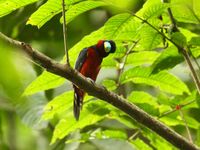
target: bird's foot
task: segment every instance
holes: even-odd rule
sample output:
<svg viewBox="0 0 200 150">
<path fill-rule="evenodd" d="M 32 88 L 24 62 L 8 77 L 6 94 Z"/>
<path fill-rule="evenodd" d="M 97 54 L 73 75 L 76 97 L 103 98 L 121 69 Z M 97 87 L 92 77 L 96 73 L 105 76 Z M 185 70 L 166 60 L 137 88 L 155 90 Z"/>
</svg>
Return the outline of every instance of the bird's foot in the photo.
<svg viewBox="0 0 200 150">
<path fill-rule="evenodd" d="M 87 76 L 87 80 L 93 84 L 95 83 L 95 81 L 88 77 Z"/>
</svg>

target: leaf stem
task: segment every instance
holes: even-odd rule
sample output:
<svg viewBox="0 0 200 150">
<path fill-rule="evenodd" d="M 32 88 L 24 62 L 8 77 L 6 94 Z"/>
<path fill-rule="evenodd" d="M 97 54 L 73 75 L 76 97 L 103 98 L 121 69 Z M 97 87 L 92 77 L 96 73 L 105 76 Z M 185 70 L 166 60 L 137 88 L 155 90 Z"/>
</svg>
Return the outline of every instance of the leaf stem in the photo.
<svg viewBox="0 0 200 150">
<path fill-rule="evenodd" d="M 181 117 L 184 122 L 186 129 L 189 139 L 190 142 L 193 143 L 192 137 L 190 131 L 186 120 L 183 113 L 181 108 L 180 107 L 179 112 Z"/>
<path fill-rule="evenodd" d="M 159 116 L 159 118 L 165 117 L 166 116 L 178 110 L 176 108 L 172 109 L 174 110 L 168 111 Z M 190 101 L 187 103 L 180 105 L 181 109 L 182 108 L 191 104 L 197 101 L 195 100 L 191 100 L 193 101 Z"/>
</svg>

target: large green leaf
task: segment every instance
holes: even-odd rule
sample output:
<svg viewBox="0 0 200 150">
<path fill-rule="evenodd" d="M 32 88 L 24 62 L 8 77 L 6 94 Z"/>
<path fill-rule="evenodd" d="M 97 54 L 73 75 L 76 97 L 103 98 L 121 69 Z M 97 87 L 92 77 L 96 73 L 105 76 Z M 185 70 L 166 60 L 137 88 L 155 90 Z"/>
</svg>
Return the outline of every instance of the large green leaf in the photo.
<svg viewBox="0 0 200 150">
<path fill-rule="evenodd" d="M 24 96 L 31 95 L 38 92 L 54 88 L 59 86 L 63 84 L 66 80 L 63 78 L 54 74 L 50 73 L 46 71 L 44 71 L 40 76 L 28 85 L 28 86 L 25 90 L 23 94 Z"/>
<path fill-rule="evenodd" d="M 152 66 L 152 73 L 156 73 L 162 70 L 168 69 L 172 68 L 184 60 L 183 58 L 178 52 L 177 48 L 175 46 L 171 46 L 169 47 L 162 52 L 161 54 L 152 65 L 151 68 Z"/>
<path fill-rule="evenodd" d="M 158 103 L 156 102 L 156 98 L 149 94 L 145 92 L 141 91 L 134 91 L 128 96 L 128 100 L 129 100 L 134 103 L 147 103 L 154 106 L 158 106 Z"/>
<path fill-rule="evenodd" d="M 82 2 L 81 2 L 77 4 L 70 6 L 69 8 L 66 12 L 66 22 L 67 24 L 73 20 L 74 18 L 83 13 L 89 10 L 99 7 L 108 5 L 109 4 L 104 2 L 98 1 L 84 1 Z M 60 19 L 63 20 L 63 18 Z"/>
<path fill-rule="evenodd" d="M 126 37 L 128 37 L 128 39 L 125 39 L 125 38 L 122 40 L 133 40 L 133 39 L 136 34 L 137 33 L 133 31 L 136 31 L 138 23 L 137 25 L 135 21 L 134 23 L 134 17 L 130 14 L 126 13 L 122 13 L 122 14 L 117 15 L 111 18 L 107 21 L 105 25 L 105 29 L 104 31 L 108 38 L 111 39 L 123 39 L 119 36 Z M 128 34 L 129 35 L 124 35 L 124 34 Z"/>
<path fill-rule="evenodd" d="M 166 125 L 171 126 L 177 126 L 181 125 L 185 126 L 185 124 L 181 117 L 176 115 L 169 115 L 171 116 L 166 116 L 159 119 L 161 121 L 165 123 Z M 194 129 L 198 129 L 199 125 L 199 123 L 193 118 L 189 117 L 185 115 L 184 117 L 189 127 Z"/>
<path fill-rule="evenodd" d="M 174 43 L 182 47 L 185 47 L 187 43 L 187 40 L 185 36 L 180 32 L 174 32 L 171 34 L 171 38 Z"/>
<path fill-rule="evenodd" d="M 147 25 L 144 25 L 142 29 L 141 28 L 140 37 L 141 41 L 140 39 L 139 44 L 141 44 L 142 47 L 146 50 L 151 50 L 155 48 L 160 44 L 162 43 L 162 36 L 156 31 L 152 28 Z"/>
<path fill-rule="evenodd" d="M 143 16 L 145 20 L 146 18 L 146 20 L 159 17 L 159 16 L 166 11 L 169 6 L 169 4 L 163 3 L 161 1 L 157 3 L 156 3 L 150 7 L 148 7 L 145 11 L 144 9 Z"/>
<path fill-rule="evenodd" d="M 61 114 L 67 110 L 72 107 L 73 101 L 73 92 L 71 91 L 67 92 L 66 92 L 56 97 L 52 100 L 45 106 L 44 111 L 42 118 L 45 120 L 51 119 L 55 116 L 53 115 L 57 115 Z"/>
<path fill-rule="evenodd" d="M 27 0 L 29 1 L 25 0 L 3 0 L 1 1 L 0 2 L 0 17 L 2 17 L 18 9 L 30 4 L 39 1 L 37 0 Z"/>
<path fill-rule="evenodd" d="M 36 11 L 32 14 L 27 23 L 28 24 L 30 24 L 38 27 L 39 28 L 40 28 L 48 21 L 53 17 L 63 11 L 62 10 L 61 0 L 49 0 L 44 4 Z M 80 1 L 83 1 L 81 0 L 66 0 L 66 4 L 67 8 L 71 5 Z"/>
<path fill-rule="evenodd" d="M 162 71 L 156 74 L 152 74 L 151 76 L 151 68 L 146 68 L 136 67 L 131 69 L 130 69 L 122 74 L 121 79 L 120 79 L 122 83 L 125 83 L 131 81 L 135 83 L 141 83 L 157 87 L 161 90 L 169 93 L 174 94 L 180 95 L 184 93 L 185 92 L 189 94 L 190 94 L 190 92 L 187 86 L 179 79 L 175 76 L 171 74 L 166 71 Z"/>
<path fill-rule="evenodd" d="M 141 17 L 145 16 L 146 13 L 147 15 L 148 10 L 149 12 L 151 8 L 160 4 L 161 4 L 161 1 L 159 0 L 147 0 L 144 4 L 142 8 L 137 12 L 137 15 Z M 155 11 L 151 11 L 153 12 Z M 151 13 L 153 14 L 155 13 Z"/>
<path fill-rule="evenodd" d="M 140 139 L 139 138 L 135 138 L 137 139 L 131 140 L 131 144 L 135 145 L 133 146 L 137 148 L 137 150 L 153 150 L 150 146 Z"/>
<path fill-rule="evenodd" d="M 171 6 L 173 15 L 174 15 L 175 19 L 181 22 L 190 23 L 200 23 L 200 11 L 199 11 L 200 9 L 199 0 L 173 0 L 174 1 L 171 1 L 172 6 L 171 4 Z"/>
<path fill-rule="evenodd" d="M 139 51 L 134 53 L 133 53 L 128 56 L 127 59 L 126 64 L 130 64 L 136 66 L 151 64 L 160 56 L 160 53 L 153 51 Z"/>
<path fill-rule="evenodd" d="M 148 113 L 152 115 L 157 116 L 159 115 L 158 104 L 156 101 L 156 98 L 155 98 L 149 94 L 144 92 L 139 91 L 135 91 L 133 92 L 132 92 L 128 98 L 128 100 L 129 100 L 142 109 Z"/>
<path fill-rule="evenodd" d="M 195 36 L 197 37 L 192 37 L 190 41 L 189 42 L 190 45 L 193 46 L 200 46 L 200 36 Z"/>
<path fill-rule="evenodd" d="M 69 114 L 67 114 L 65 119 L 60 120 L 60 121 L 56 126 L 53 135 L 51 143 L 54 143 L 57 139 L 61 139 L 73 131 L 77 129 L 80 129 L 92 124 L 94 124 L 99 121 L 105 117 L 105 114 L 109 113 L 109 109 L 106 108 L 104 103 L 100 101 L 99 102 L 95 101 L 95 102 L 88 103 L 85 105 L 84 106 L 82 112 L 81 110 L 81 115 L 79 119 L 79 121 L 76 121 L 71 111 Z"/>
</svg>

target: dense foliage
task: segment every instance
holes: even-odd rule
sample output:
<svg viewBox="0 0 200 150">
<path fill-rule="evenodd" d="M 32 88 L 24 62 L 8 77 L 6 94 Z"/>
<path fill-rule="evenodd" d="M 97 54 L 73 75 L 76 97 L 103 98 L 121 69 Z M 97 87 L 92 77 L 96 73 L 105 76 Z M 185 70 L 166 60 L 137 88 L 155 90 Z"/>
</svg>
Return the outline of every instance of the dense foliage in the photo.
<svg viewBox="0 0 200 150">
<path fill-rule="evenodd" d="M 98 29 L 85 36 L 71 47 L 71 45 L 69 51 L 70 62 L 73 67 L 80 50 L 91 45 L 96 44 L 99 39 L 111 39 L 115 41 L 117 45 L 116 53 L 104 59 L 102 66 L 102 71 L 99 76 L 104 72 L 109 72 L 103 80 L 98 80 L 98 84 L 102 84 L 107 88 L 125 97 L 132 103 L 136 105 L 184 136 L 188 137 L 188 133 L 186 129 L 188 128 L 195 144 L 200 145 L 200 121 L 199 117 L 200 109 L 200 98 L 192 78 L 189 76 L 191 73 L 180 51 L 177 50 L 176 44 L 187 49 L 192 59 L 196 62 L 200 55 L 200 5 L 198 0 L 173 0 L 169 3 L 163 3 L 159 0 L 147 0 L 143 5 L 141 9 L 134 13 L 130 10 L 122 6 L 123 1 L 107 0 L 66 0 L 66 22 L 67 26 L 76 19 L 81 19 L 80 15 L 87 15 L 88 12 L 93 13 L 92 9 L 104 10 L 108 12 L 117 11 L 109 14 L 109 19 Z M 30 83 L 24 91 L 19 90 L 23 96 L 23 103 L 12 100 L 12 105 L 21 111 L 16 111 L 24 121 L 34 128 L 36 122 L 42 128 L 50 128 L 48 135 L 52 133 L 50 149 L 74 149 L 78 147 L 84 149 L 85 145 L 93 149 L 101 149 L 105 150 L 110 149 L 135 149 L 164 149 L 168 150 L 176 148 L 160 137 L 148 129 L 134 121 L 126 114 L 118 110 L 111 105 L 90 96 L 86 96 L 84 106 L 80 118 L 78 122 L 74 119 L 72 111 L 73 92 L 69 82 L 66 89 L 66 80 L 63 78 L 45 71 Z M 51 22 L 55 21 L 55 17 L 60 17 L 56 21 L 62 23 L 64 19 L 60 15 L 62 11 L 61 0 L 48 0 L 45 2 L 37 0 L 0 0 L 0 15 L 4 20 L 11 13 L 16 10 L 31 4 L 37 3 L 35 7 L 34 11 L 30 10 L 28 18 L 26 21 L 26 26 L 37 26 L 37 30 L 41 31 Z M 180 32 L 173 32 L 170 18 L 167 11 L 170 7 Z M 0 61 L 5 59 L 7 51 L 1 50 Z M 11 67 L 9 71 L 15 76 L 16 68 Z M 5 74 L 0 74 L 0 80 L 8 78 Z M 17 95 L 8 93 L 9 99 L 13 99 Z M 17 37 L 17 31 L 13 29 L 12 37 Z M 85 28 L 81 21 L 76 25 Z M 55 38 L 60 29 L 57 29 L 54 34 Z M 0 67 L 4 68 L 4 62 L 0 62 Z M 25 106 L 27 110 L 23 110 L 25 103 L 31 107 Z M 7 46 L 1 44 L 0 50 Z M 72 35 L 68 31 L 68 39 Z M 8 70 L 0 70 L 8 74 Z M 38 102 L 30 102 L 32 98 Z M 5 97 L 4 94 L 0 93 L 0 97 Z M 52 88 L 56 92 L 52 95 Z M 177 109 L 177 106 L 181 106 L 181 110 Z M 8 83 L 1 81 L 2 85 Z M 46 97 L 42 94 L 45 90 Z M 7 86 L 2 86 L 3 90 Z M 39 40 L 35 37 L 34 41 Z M 61 36 L 59 32 L 58 39 Z M 36 44 L 37 47 L 43 47 Z M 44 52 L 49 54 L 48 50 Z M 21 37 L 19 36 L 22 40 L 26 40 Z M 15 81 L 14 77 L 11 81 Z M 11 89 L 16 87 L 8 87 Z M 131 3 L 131 0 L 126 3 Z M 0 140 L 5 138 L 0 137 Z"/>
</svg>

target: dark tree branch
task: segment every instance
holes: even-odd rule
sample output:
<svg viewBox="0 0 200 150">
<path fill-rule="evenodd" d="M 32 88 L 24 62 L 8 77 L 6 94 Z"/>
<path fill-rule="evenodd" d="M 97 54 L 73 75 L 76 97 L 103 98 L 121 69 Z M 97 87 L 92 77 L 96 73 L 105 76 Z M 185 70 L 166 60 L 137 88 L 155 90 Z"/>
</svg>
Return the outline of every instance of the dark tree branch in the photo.
<svg viewBox="0 0 200 150">
<path fill-rule="evenodd" d="M 9 43 L 13 46 L 20 49 L 26 53 L 32 60 L 38 63 L 42 66 L 48 71 L 57 75 L 65 78 L 69 80 L 81 88 L 85 90 L 88 94 L 98 98 L 109 103 L 129 115 L 134 119 L 143 125 L 147 127 L 158 134 L 164 138 L 169 142 L 182 150 L 200 150 L 197 146 L 193 144 L 177 133 L 159 121 L 155 119 L 151 116 L 133 104 L 128 102 L 129 101 L 125 99 L 112 92 L 110 92 L 106 89 L 92 82 L 86 78 L 70 67 L 71 66 L 61 64 L 55 61 L 43 54 L 38 51 L 34 50 L 31 46 L 23 42 L 17 41 L 10 38 L 6 36 L 0 32 L 0 38 L 1 40 Z"/>
</svg>

